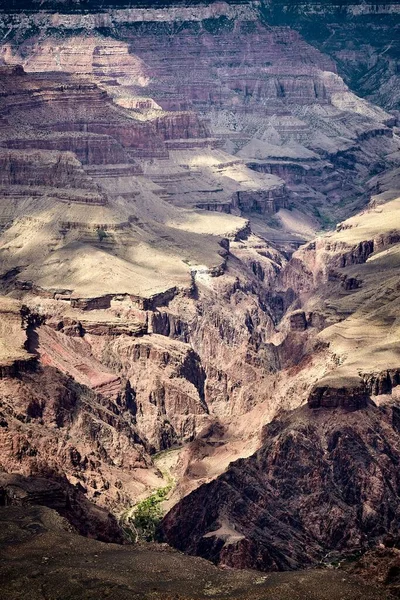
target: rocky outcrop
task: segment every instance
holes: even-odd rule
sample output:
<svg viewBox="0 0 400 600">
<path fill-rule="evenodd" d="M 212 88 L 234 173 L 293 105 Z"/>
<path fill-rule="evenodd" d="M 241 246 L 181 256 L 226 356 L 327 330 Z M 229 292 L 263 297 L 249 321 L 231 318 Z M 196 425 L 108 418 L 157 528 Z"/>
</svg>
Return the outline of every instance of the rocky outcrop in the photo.
<svg viewBox="0 0 400 600">
<path fill-rule="evenodd" d="M 307 329 L 307 319 L 305 314 L 304 311 L 296 311 L 290 315 L 290 327 L 291 331 L 301 332 Z"/>
<path fill-rule="evenodd" d="M 92 74 L 105 82 L 109 81 L 114 84 L 118 81 L 144 86 L 148 83 L 149 75 L 146 66 L 139 58 L 129 53 L 128 43 L 98 36 L 87 36 L 85 42 L 85 53 L 79 49 L 80 37 L 72 37 L 72 44 L 65 43 L 62 39 L 56 36 L 47 38 L 42 44 L 26 43 L 23 54 L 20 58 L 24 67 L 28 70 L 33 72 L 56 71 L 67 73 L 84 74 Z M 3 54 L 6 59 L 13 60 L 11 46 L 4 45 Z"/>
<path fill-rule="evenodd" d="M 369 393 L 377 396 L 381 395 L 390 394 L 394 388 L 400 384 L 400 369 L 394 368 L 393 369 L 389 369 L 376 373 L 370 373 L 365 375 L 364 378 L 365 385 L 369 392 Z"/>
<path fill-rule="evenodd" d="M 396 491 L 398 484 L 399 437 L 397 423 L 398 406 L 394 405 L 377 408 L 373 406 L 354 413 L 335 409 L 334 419 L 331 410 L 313 411 L 306 407 L 275 419 L 265 428 L 263 446 L 254 456 L 234 463 L 215 481 L 200 488 L 178 503 L 165 517 L 162 527 L 167 541 L 181 550 L 208 558 L 217 563 L 235 567 L 268 570 L 294 569 L 317 564 L 329 552 L 344 553 L 358 551 L 378 542 L 387 531 L 398 535 L 398 516 L 400 508 Z"/>
<path fill-rule="evenodd" d="M 35 326 L 38 322 L 35 315 L 31 314 L 27 307 L 12 299 L 1 297 L 0 300 L 0 379 L 4 379 L 17 377 L 25 373 L 34 372 L 38 366 L 38 362 L 32 346 L 32 337 Z"/>
<path fill-rule="evenodd" d="M 285 208 L 287 204 L 285 191 L 283 187 L 267 191 L 249 191 L 237 192 L 234 199 L 233 206 L 241 209 L 245 213 L 274 214 L 281 208 Z"/>
<path fill-rule="evenodd" d="M 0 194 L 5 195 L 20 194 L 28 196 L 32 193 L 32 188 L 37 188 L 38 193 L 47 187 L 56 188 L 52 195 L 59 200 L 72 201 L 76 202 L 101 205 L 106 203 L 106 197 L 95 183 L 87 178 L 80 163 L 72 153 L 68 152 L 28 150 L 21 151 L 0 149 L 0 167 L 1 171 L 0 184 Z"/>
<path fill-rule="evenodd" d="M 140 338 L 130 339 L 123 336 L 116 338 L 98 340 L 92 348 L 107 367 L 113 369 L 128 379 L 134 392 L 135 418 L 141 437 L 147 441 L 152 451 L 159 451 L 192 439 L 208 419 L 209 410 L 205 398 L 205 373 L 199 357 L 188 345 L 154 334 Z"/>
<path fill-rule="evenodd" d="M 105 89 L 117 106 L 130 114 L 129 122 L 118 112 L 119 125 L 109 109 L 95 120 L 89 111 L 74 123 L 58 121 L 50 128 L 68 136 L 85 133 L 89 149 L 86 153 L 81 143 L 71 142 L 70 150 L 77 151 L 84 161 L 102 165 L 106 159 L 98 146 L 98 136 L 106 136 L 111 156 L 109 162 L 173 158 L 171 167 L 165 175 L 165 164 L 143 164 L 147 176 L 165 189 L 167 200 L 182 206 L 193 206 L 230 213 L 236 209 L 269 215 L 290 204 L 327 224 L 348 215 L 341 204 L 352 197 L 355 209 L 367 201 L 360 187 L 386 154 L 393 157 L 399 142 L 393 135 L 394 117 L 354 96 L 337 73 L 335 62 L 306 41 L 286 24 L 277 26 L 279 9 L 284 23 L 287 13 L 282 6 L 261 4 L 253 7 L 217 5 L 211 12 L 204 6 L 199 13 L 181 7 L 171 11 L 123 10 L 87 15 L 59 15 L 57 21 L 67 34 L 61 40 L 54 35 L 51 13 L 42 12 L 41 35 L 32 34 L 38 17 L 33 12 L 16 28 L 12 18 L 4 14 L 1 19 L 8 38 L 3 47 L 3 60 L 10 65 L 20 61 L 29 72 L 56 71 L 85 74 L 99 83 L 104 97 Z M 258 173 L 281 177 L 289 187 L 278 191 L 256 177 L 243 189 L 237 173 L 214 171 L 209 180 L 209 148 L 221 148 L 239 156 Z M 178 194 L 175 178 L 176 159 L 188 181 L 181 181 Z M 93 106 L 100 101 L 100 92 L 90 89 Z M 68 86 L 68 97 L 70 106 L 77 92 Z M 202 150 L 204 161 L 186 153 Z"/>
<path fill-rule="evenodd" d="M 17 379 L 4 379 L 0 381 L 0 410 L 2 426 L 0 432 L 1 466 L 4 471 L 28 476 L 37 475 L 58 479 L 65 476 L 69 482 L 77 486 L 89 498 L 106 507 L 122 506 L 130 502 L 129 498 L 134 497 L 146 489 L 146 478 L 137 480 L 134 475 L 136 469 L 150 468 L 148 472 L 149 481 L 157 477 L 151 469 L 151 460 L 146 453 L 146 445 L 137 433 L 134 394 L 128 386 L 119 384 L 117 393 L 109 394 L 100 386 L 97 392 L 77 383 L 53 367 L 46 366 L 34 374 L 20 374 Z"/>
<path fill-rule="evenodd" d="M 189 342 L 189 325 L 177 315 L 163 310 L 159 310 L 150 313 L 149 332 L 173 338 L 185 342 Z"/>
<path fill-rule="evenodd" d="M 123 600 L 127 597 L 139 597 L 143 600 L 162 600 L 179 596 L 189 600 L 208 597 L 212 594 L 218 594 L 221 600 L 228 600 L 233 596 L 240 600 L 288 600 L 295 594 L 305 597 L 319 598 L 320 589 L 329 589 L 330 600 L 357 600 L 361 597 L 366 600 L 387 600 L 384 589 L 365 584 L 356 577 L 331 570 L 311 570 L 300 573 L 273 574 L 267 579 L 258 573 L 218 569 L 203 559 L 185 556 L 164 545 L 152 544 L 132 544 L 121 546 L 90 540 L 71 532 L 67 522 L 54 511 L 42 506 L 22 507 L 21 506 L 0 507 L 0 543 L 2 558 L 0 567 L 1 591 L 9 600 L 19 600 L 21 596 L 20 583 L 29 580 L 29 595 L 32 600 L 41 600 L 44 588 L 50 596 L 69 597 L 73 600 L 81 599 L 83 595 L 98 595 L 99 588 L 109 592 L 115 600 Z"/>
<path fill-rule="evenodd" d="M 187 112 L 172 112 L 155 117 L 152 121 L 155 127 L 157 133 L 163 140 L 186 139 L 198 140 L 200 138 L 211 138 L 210 133 L 204 122 L 203 123 L 195 113 Z"/>
<path fill-rule="evenodd" d="M 9 139 L 2 141 L 1 145 L 10 149 L 23 150 L 39 149 L 74 153 L 80 162 L 85 165 L 104 165 L 130 163 L 129 157 L 123 148 L 115 139 L 110 136 L 92 134 L 64 133 L 53 133 L 38 139 L 37 137 L 31 138 L 27 137 L 23 137 L 15 139 Z"/>
<path fill-rule="evenodd" d="M 374 407 L 368 397 L 390 392 L 398 382 L 395 342 L 398 301 L 396 249 L 399 229 L 382 207 L 365 213 L 367 224 L 353 220 L 291 254 L 321 224 L 326 226 L 366 205 L 365 182 L 385 164 L 397 165 L 399 144 L 391 116 L 353 95 L 337 73 L 335 63 L 286 26 L 271 27 L 260 21 L 254 6 L 213 6 L 172 11 L 114 10 L 86 13 L 41 13 L 41 30 L 30 29 L 38 14 L 0 15 L 0 25 L 5 24 L 0 85 L 1 225 L 2 291 L 24 300 L 40 318 L 28 335 L 14 314 L 12 328 L 2 330 L 1 341 L 15 335 L 15 353 L 6 359 L 0 386 L 2 469 L 26 475 L 64 475 L 97 503 L 118 512 L 165 483 L 149 455 L 185 444 L 175 476 L 183 475 L 172 502 L 197 487 L 194 517 L 185 498 L 165 520 L 165 531 L 174 544 L 229 565 L 276 569 L 315 565 L 328 550 L 348 551 L 395 528 L 398 500 L 391 498 L 398 481 L 391 461 L 397 462 L 396 412 Z M 259 432 L 282 408 L 295 408 L 308 401 L 307 408 L 272 422 L 259 454 L 234 465 L 205 489 L 201 484 L 219 476 L 234 458 L 252 455 L 260 445 Z M 287 255 L 262 240 L 272 237 Z M 34 362 L 34 373 L 21 367 Z"/>
<path fill-rule="evenodd" d="M 383 586 L 386 591 L 394 598 L 399 597 L 399 573 L 400 563 L 399 540 L 396 536 L 387 536 L 379 547 L 368 551 L 354 562 L 346 562 L 344 566 L 344 572 L 360 576 L 367 582 L 373 582 Z"/>
<path fill-rule="evenodd" d="M 50 145 L 58 150 L 75 151 L 88 163 L 105 164 L 104 152 L 108 145 L 110 153 L 106 163 L 130 162 L 135 155 L 149 157 L 153 156 L 164 157 L 168 154 L 152 123 L 135 118 L 122 108 L 115 106 L 105 92 L 93 83 L 63 74 L 48 76 L 40 74 L 29 77 L 18 75 L 10 68 L 8 72 L 3 72 L 1 84 L 2 90 L 1 106 L 4 116 L 10 115 L 20 124 L 10 130 L 3 129 L 1 137 L 6 145 L 22 147 L 26 138 L 26 148 L 32 148 L 32 129 L 39 129 L 42 133 L 35 136 L 40 138 L 36 148 L 45 148 Z M 103 140 L 103 150 L 98 149 L 100 140 Z"/>
<path fill-rule="evenodd" d="M 18 506 L 27 508 L 33 505 L 45 506 L 56 511 L 70 523 L 80 534 L 106 542 L 122 543 L 124 538 L 115 518 L 109 513 L 90 503 L 78 486 L 74 487 L 61 477 L 59 479 L 39 477 L 26 477 L 15 474 L 2 474 L 0 476 L 0 506 Z"/>
<path fill-rule="evenodd" d="M 347 386 L 340 388 L 319 385 L 312 390 L 308 399 L 308 406 L 313 409 L 322 408 L 343 408 L 347 410 L 358 410 L 362 408 L 367 408 L 369 397 L 366 387 L 361 384 L 357 387 Z"/>
<path fill-rule="evenodd" d="M 389 203 L 373 207 L 341 224 L 337 230 L 300 248 L 271 281 L 268 306 L 280 332 L 274 338 L 278 365 L 273 390 L 274 397 L 286 390 L 285 403 L 293 394 L 309 402 L 291 413 L 278 414 L 265 429 L 262 448 L 251 457 L 232 463 L 218 479 L 203 485 L 176 504 L 166 516 L 163 525 L 166 539 L 180 549 L 232 567 L 268 569 L 293 569 L 318 563 L 327 556 L 342 557 L 380 543 L 386 534 L 398 535 L 397 463 L 399 446 L 398 431 L 398 357 L 393 339 L 398 307 L 398 243 L 397 239 L 398 199 Z M 260 282 L 265 279 L 265 268 L 261 269 L 251 257 L 252 271 Z M 215 449 L 222 436 L 209 433 Z M 200 447 L 192 449 L 193 454 L 205 451 Z"/>
</svg>

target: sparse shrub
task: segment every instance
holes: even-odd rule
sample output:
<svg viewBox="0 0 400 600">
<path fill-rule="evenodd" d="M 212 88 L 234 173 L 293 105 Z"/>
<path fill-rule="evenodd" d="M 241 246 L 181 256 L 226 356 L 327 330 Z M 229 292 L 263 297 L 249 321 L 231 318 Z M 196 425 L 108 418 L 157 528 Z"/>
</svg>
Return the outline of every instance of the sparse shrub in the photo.
<svg viewBox="0 0 400 600">
<path fill-rule="evenodd" d="M 104 238 L 108 237 L 108 235 L 104 229 L 102 228 L 98 228 L 97 231 L 98 238 L 100 242 L 102 242 Z"/>
</svg>

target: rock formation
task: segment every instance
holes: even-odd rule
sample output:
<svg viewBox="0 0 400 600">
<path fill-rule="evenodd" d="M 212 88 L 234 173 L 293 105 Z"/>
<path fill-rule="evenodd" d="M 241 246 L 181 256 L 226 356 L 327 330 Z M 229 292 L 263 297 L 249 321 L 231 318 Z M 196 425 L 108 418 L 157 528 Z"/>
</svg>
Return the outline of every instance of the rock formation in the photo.
<svg viewBox="0 0 400 600">
<path fill-rule="evenodd" d="M 332 2 L 290 2 L 278 0 L 271 2 L 262 2 L 262 11 L 264 18 L 271 24 L 288 25 L 300 31 L 306 40 L 334 59 L 341 74 L 352 89 L 362 96 L 387 109 L 399 110 L 399 93 L 400 89 L 397 65 L 397 43 L 393 34 L 399 27 L 400 9 L 398 2 L 363 2 L 356 0 L 350 3 Z"/>
<path fill-rule="evenodd" d="M 0 506 L 13 506 L 24 507 L 26 511 L 31 506 L 45 506 L 55 511 L 65 518 L 76 531 L 85 536 L 95 538 L 105 542 L 122 543 L 124 539 L 121 531 L 114 517 L 105 511 L 88 502 L 83 492 L 62 479 L 58 480 L 40 477 L 25 477 L 13 474 L 0 474 Z"/>
<path fill-rule="evenodd" d="M 84 533 L 107 539 L 107 512 L 94 532 L 87 525 L 92 509 L 81 496 L 120 517 L 153 490 L 173 485 L 162 509 L 170 510 L 161 526 L 169 543 L 225 565 L 273 570 L 315 566 L 329 553 L 349 553 L 382 542 L 388 533 L 397 537 L 398 387 L 400 380 L 398 340 L 400 217 L 400 146 L 395 114 L 355 95 L 335 49 L 328 55 L 302 27 L 290 27 L 276 8 L 280 2 L 247 4 L 221 3 L 197 6 L 108 8 L 89 1 L 84 12 L 59 5 L 26 12 L 18 0 L 1 13 L 0 126 L 0 464 L 7 480 L 0 497 L 30 504 L 30 498 L 56 509 Z M 50 496 L 36 490 L 49 479 Z M 53 518 L 43 509 L 34 518 Z"/>
<path fill-rule="evenodd" d="M 398 407 L 394 405 L 379 408 L 372 406 L 353 412 L 339 408 L 321 408 L 312 410 L 315 404 L 274 419 L 264 430 L 264 442 L 260 450 L 250 458 L 236 461 L 217 479 L 186 496 L 164 519 L 163 528 L 167 541 L 181 550 L 233 567 L 267 570 L 297 569 L 317 564 L 330 553 L 338 555 L 363 550 L 381 541 L 383 534 L 388 533 L 398 536 L 399 513 L 397 464 L 399 459 Z"/>
<path fill-rule="evenodd" d="M 281 299 L 291 302 L 279 326 L 280 334 L 276 341 L 281 366 L 286 366 L 286 374 L 315 381 L 308 392 L 307 406 L 277 416 L 264 430 L 262 448 L 249 458 L 236 461 L 215 481 L 202 486 L 179 502 L 164 518 L 163 530 L 168 541 L 180 549 L 231 566 L 274 570 L 299 568 L 318 563 L 325 557 L 363 551 L 383 541 L 386 534 L 398 535 L 397 454 L 400 449 L 397 423 L 399 378 L 397 317 L 398 311 L 398 199 L 378 206 L 373 204 L 368 210 L 338 225 L 337 230 L 299 249 L 280 273 L 273 286 L 276 292 L 281 285 Z M 314 362 L 319 352 L 326 357 L 325 369 L 318 378 Z M 360 282 L 357 286 L 343 285 L 351 279 Z M 281 385 L 276 387 L 276 395 L 283 392 Z"/>
<path fill-rule="evenodd" d="M 347 215 L 352 208 L 362 205 L 365 200 L 360 188 L 370 172 L 379 168 L 398 147 L 391 128 L 395 122 L 393 116 L 355 96 L 338 75 L 335 62 L 317 50 L 286 24 L 272 27 L 265 20 L 277 23 L 281 3 L 274 3 L 270 11 L 259 4 L 230 6 L 222 3 L 194 9 L 182 7 L 160 10 L 118 10 L 83 14 L 55 15 L 45 11 L 24 16 L 16 28 L 8 14 L 2 15 L 2 26 L 7 33 L 2 55 L 6 64 L 23 64 L 27 72 L 49 71 L 70 72 L 88 76 L 111 95 L 115 103 L 129 110 L 144 134 L 151 124 L 166 145 L 156 142 L 149 154 L 150 140 L 143 146 L 136 134 L 138 150 L 128 149 L 131 156 L 146 158 L 155 156 L 156 148 L 169 158 L 170 164 L 144 161 L 141 165 L 146 175 L 163 188 L 169 201 L 184 206 L 231 211 L 271 213 L 294 206 L 326 225 Z M 111 129 L 97 123 L 86 127 L 88 132 L 110 135 Z M 53 35 L 55 25 L 63 28 L 63 38 Z M 217 152 L 212 148 L 221 148 L 231 156 Z M 33 34 L 40 20 L 40 33 Z M 258 178 L 254 171 L 265 175 Z"/>
<path fill-rule="evenodd" d="M 331 600 L 342 600 L 343 596 L 351 600 L 376 600 L 389 598 L 381 588 L 365 584 L 359 577 L 333 571 L 310 570 L 303 573 L 281 573 L 268 576 L 250 571 L 235 571 L 220 570 L 202 559 L 185 556 L 163 545 L 147 544 L 118 546 L 84 538 L 71 532 L 69 524 L 53 510 L 42 506 L 26 507 L 10 506 L 0 508 L 0 542 L 2 557 L 0 569 L 1 589 L 10 600 L 30 598 L 36 600 L 43 598 L 43 589 L 49 596 L 62 597 L 67 595 L 73 600 L 80 600 L 100 595 L 110 595 L 117 600 L 132 598 L 146 600 L 167 600 L 174 598 L 189 600 L 213 598 L 228 600 L 233 596 L 241 600 L 290 600 L 294 594 L 313 599 L 320 598 L 320 588 L 327 589 Z"/>
</svg>

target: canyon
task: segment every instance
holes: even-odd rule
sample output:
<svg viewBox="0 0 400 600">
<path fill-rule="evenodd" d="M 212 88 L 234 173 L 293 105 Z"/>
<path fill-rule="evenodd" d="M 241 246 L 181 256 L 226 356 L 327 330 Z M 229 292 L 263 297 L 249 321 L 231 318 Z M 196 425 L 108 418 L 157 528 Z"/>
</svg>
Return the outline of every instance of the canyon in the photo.
<svg viewBox="0 0 400 600">
<path fill-rule="evenodd" d="M 395 41 L 381 59 L 391 26 L 396 26 L 400 5 L 356 3 L 340 17 L 335 3 L 271 2 L 159 3 L 99 7 L 96 2 L 42 5 L 14 2 L 0 12 L 0 359 L 0 520 L 10 523 L 2 542 L 7 557 L 0 580 L 8 597 L 25 597 L 7 581 L 21 578 L 21 569 L 36 553 L 47 556 L 59 574 L 54 580 L 47 560 L 40 566 L 30 597 L 62 598 L 54 583 L 64 576 L 73 598 L 91 597 L 104 587 L 117 598 L 287 598 L 374 598 L 397 593 L 399 522 L 399 457 L 400 152 Z M 156 536 L 188 557 L 163 544 L 131 545 L 135 507 L 163 489 Z M 349 39 L 364 23 L 378 34 L 352 55 Z M 142 585 L 136 576 L 113 575 L 109 566 L 120 562 L 148 572 Z M 369 78 L 353 83 L 369 55 Z M 317 37 L 315 24 L 320 18 L 331 35 Z M 85 575 L 74 581 L 78 560 L 87 563 Z M 61 563 L 70 546 L 77 549 L 68 566 Z M 193 589 L 185 582 L 191 569 L 196 573 Z M 386 556 L 376 576 L 376 553 Z M 223 571 L 202 559 L 242 571 Z"/>
</svg>

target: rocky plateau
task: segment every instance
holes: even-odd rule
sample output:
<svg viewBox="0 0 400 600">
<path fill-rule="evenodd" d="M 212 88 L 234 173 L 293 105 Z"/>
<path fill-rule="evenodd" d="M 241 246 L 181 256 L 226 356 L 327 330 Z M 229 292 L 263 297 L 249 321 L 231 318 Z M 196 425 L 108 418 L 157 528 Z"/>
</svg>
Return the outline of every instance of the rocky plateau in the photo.
<svg viewBox="0 0 400 600">
<path fill-rule="evenodd" d="M 0 10 L 0 499 L 5 561 L 0 573 L 1 589 L 9 598 L 47 598 L 91 598 L 111 595 L 116 598 L 374 598 L 398 594 L 400 416 L 400 142 L 398 126 L 398 65 L 396 59 L 398 3 L 281 2 L 146 3 L 103 5 L 94 2 L 28 4 L 16 0 Z M 166 490 L 157 536 L 181 552 L 162 545 L 129 545 L 128 515 L 156 490 Z M 36 575 L 22 579 L 28 561 Z"/>
</svg>

